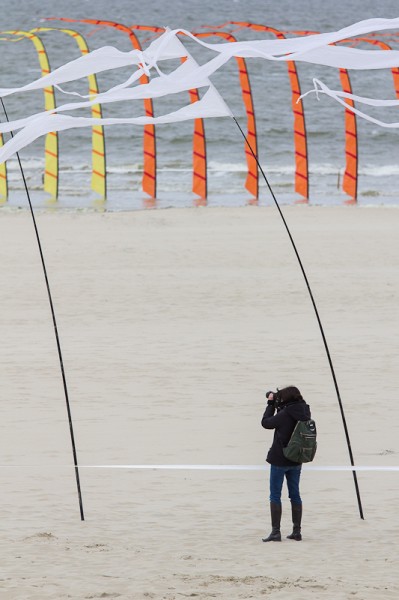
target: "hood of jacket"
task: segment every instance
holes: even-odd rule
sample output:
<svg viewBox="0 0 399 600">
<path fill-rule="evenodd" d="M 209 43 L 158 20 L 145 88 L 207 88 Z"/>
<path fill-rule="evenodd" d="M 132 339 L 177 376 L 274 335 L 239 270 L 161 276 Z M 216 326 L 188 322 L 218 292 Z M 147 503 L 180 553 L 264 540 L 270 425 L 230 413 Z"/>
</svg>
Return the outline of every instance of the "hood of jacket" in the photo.
<svg viewBox="0 0 399 600">
<path fill-rule="evenodd" d="M 304 401 L 297 401 L 290 404 L 286 405 L 285 409 L 295 420 L 300 421 L 305 421 L 311 418 L 311 414 L 309 405 Z"/>
</svg>

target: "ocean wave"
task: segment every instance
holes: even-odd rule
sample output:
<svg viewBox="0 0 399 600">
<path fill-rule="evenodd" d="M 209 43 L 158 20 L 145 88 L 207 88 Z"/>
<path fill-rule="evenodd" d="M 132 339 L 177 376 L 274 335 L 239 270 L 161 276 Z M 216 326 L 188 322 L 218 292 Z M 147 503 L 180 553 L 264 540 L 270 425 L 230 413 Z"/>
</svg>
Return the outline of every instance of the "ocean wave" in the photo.
<svg viewBox="0 0 399 600">
<path fill-rule="evenodd" d="M 137 173 L 141 173 L 143 170 L 143 164 L 138 163 L 135 163 L 131 164 L 121 165 L 115 166 L 116 165 L 108 166 L 107 167 L 107 173 L 112 174 L 120 174 Z"/>
<path fill-rule="evenodd" d="M 387 164 L 388 165 L 378 165 L 380 166 L 373 165 L 361 167 L 359 170 L 359 175 L 366 175 L 374 177 L 384 177 L 394 175 L 396 176 L 399 175 L 399 164 L 395 164 L 391 165 Z"/>
<path fill-rule="evenodd" d="M 23 169 L 29 170 L 38 169 L 43 169 L 45 163 L 44 159 L 28 158 L 21 157 L 21 162 Z M 20 171 L 20 167 L 17 159 L 9 159 L 6 164 L 7 164 L 7 170 L 12 172 L 13 171 Z"/>
<path fill-rule="evenodd" d="M 390 177 L 399 175 L 399 164 L 371 165 L 373 164 L 362 165 L 360 160 L 359 169 L 359 177 Z M 207 166 L 209 175 L 220 175 L 234 173 L 242 175 L 247 173 L 247 165 L 243 162 L 221 162 L 210 160 Z M 91 171 L 91 162 L 69 163 L 63 161 L 61 156 L 59 171 L 60 180 L 65 173 L 78 175 L 83 174 L 89 178 Z M 311 163 L 309 167 L 309 175 L 343 175 L 345 167 L 343 164 L 325 163 Z M 107 175 L 141 175 L 143 171 L 143 164 L 138 162 L 115 165 L 107 165 Z M 293 177 L 295 172 L 295 164 L 273 164 L 261 159 L 262 168 L 268 174 Z M 45 166 L 44 159 L 34 158 L 27 158 L 22 160 L 22 166 L 28 177 L 42 176 Z M 157 173 L 192 173 L 192 165 L 176 161 L 172 163 L 158 166 Z M 19 166 L 17 160 L 8 160 L 7 165 L 8 178 L 11 183 L 20 179 Z"/>
<path fill-rule="evenodd" d="M 243 163 L 221 163 L 213 161 L 208 161 L 208 170 L 212 171 L 235 172 L 241 172 L 246 171 L 246 165 Z"/>
</svg>

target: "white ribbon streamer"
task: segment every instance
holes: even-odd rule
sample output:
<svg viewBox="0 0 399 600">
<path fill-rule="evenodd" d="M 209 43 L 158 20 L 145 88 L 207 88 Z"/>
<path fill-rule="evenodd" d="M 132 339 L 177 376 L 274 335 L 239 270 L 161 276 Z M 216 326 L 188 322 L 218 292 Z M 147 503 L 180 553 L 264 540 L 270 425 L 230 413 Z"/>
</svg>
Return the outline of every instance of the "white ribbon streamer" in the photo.
<svg viewBox="0 0 399 600">
<path fill-rule="evenodd" d="M 173 36 L 164 37 L 161 47 L 163 52 L 160 52 L 160 41 L 163 36 L 151 44 L 145 51 L 133 50 L 126 52 L 121 51 L 111 46 L 102 47 L 63 65 L 45 76 L 18 88 L 0 88 L 0 96 L 5 97 L 14 93 L 35 90 L 81 79 L 90 75 L 132 65 L 142 66 L 142 73 L 149 74 L 149 70 L 154 64 L 154 55 L 157 54 L 157 60 L 165 60 L 182 57 L 181 50 L 175 43 Z M 129 85 L 129 79 L 122 86 Z"/>
<path fill-rule="evenodd" d="M 315 93 L 317 96 L 321 93 L 329 96 L 335 100 L 347 109 L 364 119 L 385 128 L 399 128 L 399 121 L 389 123 L 370 116 L 356 108 L 346 103 L 342 98 L 347 98 L 359 103 L 377 107 L 399 107 L 399 100 L 395 99 L 388 100 L 367 98 L 336 90 L 332 90 L 318 79 L 314 78 L 313 81 L 315 88 L 303 94 L 298 100 L 310 94 Z"/>
<path fill-rule="evenodd" d="M 172 94 L 176 94 L 194 88 L 210 87 L 212 85 L 206 74 L 206 70 L 202 69 L 185 50 L 186 61 L 177 67 L 171 74 L 160 77 L 154 78 L 147 84 L 138 85 L 132 88 L 123 89 L 119 86 L 111 89 L 107 92 L 99 94 L 92 100 L 70 103 L 59 106 L 51 110 L 36 114 L 26 118 L 0 124 L 0 132 L 3 133 L 20 129 L 33 122 L 40 123 L 43 117 L 59 113 L 92 106 L 96 104 L 103 104 L 124 101 L 139 100 L 147 98 L 157 98 Z M 92 125 L 99 124 L 112 124 L 110 123 L 97 123 L 98 119 L 91 119 Z M 232 116 L 228 108 L 225 113 L 217 116 Z M 87 120 L 87 127 L 89 123 Z"/>
<path fill-rule="evenodd" d="M 234 56 L 246 58 L 257 57 L 277 61 L 299 61 L 339 68 L 364 69 L 377 69 L 395 67 L 399 64 L 399 51 L 371 50 L 372 51 L 329 45 L 351 37 L 358 36 L 375 31 L 399 27 L 399 18 L 393 19 L 371 19 L 360 22 L 335 32 L 316 34 L 303 37 L 269 40 L 257 40 L 236 42 L 214 43 L 207 43 L 195 37 L 191 32 L 181 29 L 166 32 L 164 36 L 176 35 L 181 32 L 199 44 L 224 56 L 227 60 Z M 155 62 L 158 57 L 155 51 Z"/>
<path fill-rule="evenodd" d="M 144 116 L 128 118 L 96 118 L 75 117 L 63 115 L 45 115 L 33 121 L 21 130 L 0 149 L 0 163 L 6 161 L 14 154 L 38 138 L 52 131 L 62 131 L 70 129 L 98 125 L 109 125 L 132 124 L 136 125 L 155 124 L 161 124 L 191 120 L 198 118 L 219 117 L 232 116 L 230 111 L 215 89 L 210 88 L 201 100 L 183 107 L 178 110 L 159 117 L 152 117 Z"/>
<path fill-rule="evenodd" d="M 153 79 L 150 83 L 127 89 L 113 89 L 107 93 L 98 95 L 94 101 L 74 103 L 13 123 L 6 123 L 0 127 L 0 131 L 11 131 L 15 126 L 22 129 L 8 142 L 0 150 L 0 163 L 6 161 L 9 157 L 38 138 L 50 132 L 97 125 L 136 124 L 136 125 L 169 123 L 200 118 L 232 116 L 231 111 L 209 79 L 202 75 L 200 88 L 205 86 L 209 88 L 201 100 L 184 106 L 178 110 L 159 117 L 150 117 L 146 116 L 126 118 L 95 118 L 75 117 L 56 114 L 60 111 L 64 111 L 91 105 L 100 102 L 113 102 L 117 100 L 153 98 L 188 90 L 192 88 L 192 74 L 201 68 L 184 47 L 178 38 L 165 40 L 165 45 L 168 49 L 168 54 L 178 55 L 187 59 L 168 76 L 163 76 Z"/>
<path fill-rule="evenodd" d="M 181 57 L 175 43 L 176 35 L 181 32 L 199 44 L 218 53 L 223 57 L 222 64 L 234 56 L 241 57 L 261 57 L 269 60 L 286 61 L 295 60 L 339 68 L 364 69 L 377 69 L 394 67 L 399 64 L 399 51 L 372 50 L 368 51 L 330 45 L 347 38 L 399 27 L 399 18 L 389 19 L 380 19 L 376 18 L 359 22 L 335 32 L 316 34 L 310 36 L 284 39 L 217 43 L 207 43 L 197 38 L 187 30 L 179 29 L 168 31 L 151 43 L 149 47 L 143 51 L 133 50 L 129 52 L 122 52 L 111 46 L 103 47 L 64 65 L 44 77 L 19 88 L 0 88 L 0 96 L 6 96 L 18 92 L 41 88 L 79 79 L 91 74 L 134 64 L 145 64 L 147 69 L 156 65 L 161 60 Z"/>
<path fill-rule="evenodd" d="M 173 31 L 167 30 L 143 51 L 122 52 L 112 47 L 104 47 L 68 63 L 46 76 L 19 88 L 0 88 L 0 96 L 6 96 L 18 92 L 25 92 L 76 80 L 91 74 L 134 64 L 139 67 L 127 80 L 90 100 L 66 104 L 52 111 L 35 115 L 0 126 L 0 132 L 22 129 L 13 139 L 6 143 L 0 151 L 0 162 L 4 162 L 13 154 L 41 136 L 51 131 L 60 131 L 76 127 L 89 127 L 96 125 L 168 123 L 198 118 L 232 116 L 231 112 L 210 82 L 209 77 L 232 57 L 259 57 L 270 60 L 286 61 L 291 60 L 342 68 L 359 69 L 377 69 L 393 67 L 399 65 L 399 51 L 368 51 L 331 45 L 346 38 L 363 35 L 378 30 L 392 29 L 399 26 L 399 19 L 368 19 L 335 32 L 316 34 L 307 37 L 212 44 L 200 40 L 187 31 L 177 29 Z M 58 113 L 99 104 L 164 96 L 205 86 L 209 88 L 202 100 L 160 117 L 142 117 L 99 119 L 59 115 Z M 183 33 L 199 44 L 218 53 L 216 57 L 200 66 L 193 60 L 177 37 L 177 33 Z M 361 98 L 330 90 L 316 79 L 318 91 L 329 95 L 361 117 L 384 127 L 397 128 L 399 123 L 386 123 L 367 115 L 345 103 L 342 97 L 349 97 L 361 103 Z M 158 61 L 186 57 L 187 61 L 168 75 L 162 74 Z M 129 87 L 139 79 L 143 73 L 149 74 L 154 67 L 160 75 L 148 83 Z M 390 101 L 366 100 L 370 105 L 391 106 Z"/>
<path fill-rule="evenodd" d="M 0 96 L 5 97 L 14 93 L 42 89 L 48 86 L 74 81 L 89 75 L 126 66 L 139 65 L 141 61 L 141 57 L 136 49 L 129 52 L 122 52 L 115 48 L 110 46 L 106 46 L 93 51 L 70 62 L 69 62 L 41 78 L 23 86 L 16 88 L 0 88 Z"/>
</svg>

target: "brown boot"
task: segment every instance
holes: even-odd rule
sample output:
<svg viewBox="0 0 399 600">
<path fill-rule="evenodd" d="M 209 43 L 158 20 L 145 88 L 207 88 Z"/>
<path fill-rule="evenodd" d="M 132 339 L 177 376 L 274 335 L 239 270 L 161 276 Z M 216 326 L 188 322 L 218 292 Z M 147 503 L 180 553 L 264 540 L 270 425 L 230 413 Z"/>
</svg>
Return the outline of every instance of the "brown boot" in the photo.
<svg viewBox="0 0 399 600">
<path fill-rule="evenodd" d="M 281 536 L 280 527 L 282 511 L 282 505 L 271 502 L 270 505 L 272 531 L 268 537 L 261 540 L 264 542 L 268 542 L 272 541 L 277 542 L 281 542 Z"/>
<path fill-rule="evenodd" d="M 302 540 L 301 530 L 302 508 L 302 504 L 291 504 L 292 516 L 293 528 L 293 532 L 286 537 L 289 539 L 300 541 Z"/>
</svg>

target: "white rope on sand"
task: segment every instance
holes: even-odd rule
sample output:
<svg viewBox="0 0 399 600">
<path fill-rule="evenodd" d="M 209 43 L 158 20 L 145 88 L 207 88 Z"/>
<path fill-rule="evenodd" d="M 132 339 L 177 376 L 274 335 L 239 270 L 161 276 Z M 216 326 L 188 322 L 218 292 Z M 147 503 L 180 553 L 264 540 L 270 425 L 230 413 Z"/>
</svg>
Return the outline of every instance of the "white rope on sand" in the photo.
<svg viewBox="0 0 399 600">
<path fill-rule="evenodd" d="M 119 469 L 142 470 L 185 470 L 224 471 L 262 471 L 269 470 L 270 465 L 228 465 L 206 464 L 124 464 L 120 465 L 79 465 L 79 469 Z M 399 466 L 351 466 L 339 465 L 335 466 L 325 465 L 306 465 L 302 468 L 307 471 L 376 471 L 385 472 L 399 471 Z M 36 469 L 55 468 L 53 469 L 70 468 L 70 465 L 0 465 L 0 469 L 16 469 L 21 468 Z"/>
<path fill-rule="evenodd" d="M 80 468 L 121 469 L 143 469 L 166 470 L 207 470 L 230 471 L 262 471 L 267 470 L 271 467 L 268 465 L 202 465 L 179 465 L 162 465 L 92 465 L 80 466 Z M 320 471 L 399 471 L 399 466 L 327 466 L 305 465 L 302 467 L 307 470 Z"/>
</svg>

